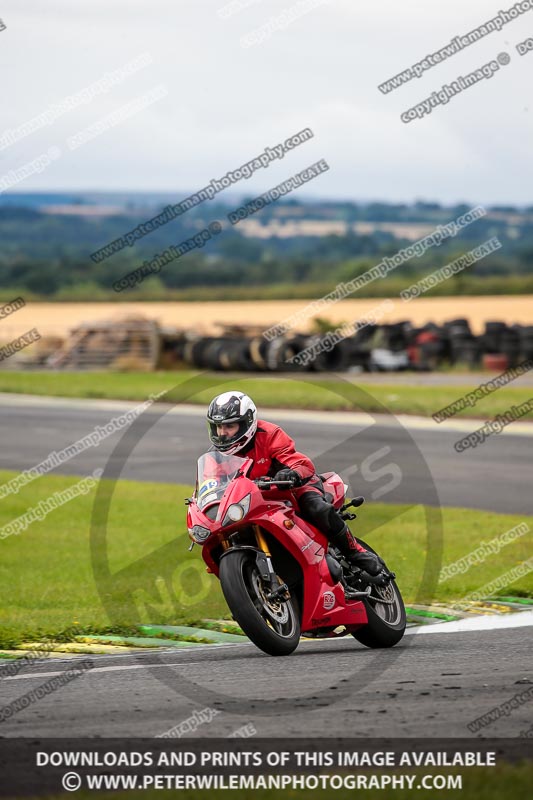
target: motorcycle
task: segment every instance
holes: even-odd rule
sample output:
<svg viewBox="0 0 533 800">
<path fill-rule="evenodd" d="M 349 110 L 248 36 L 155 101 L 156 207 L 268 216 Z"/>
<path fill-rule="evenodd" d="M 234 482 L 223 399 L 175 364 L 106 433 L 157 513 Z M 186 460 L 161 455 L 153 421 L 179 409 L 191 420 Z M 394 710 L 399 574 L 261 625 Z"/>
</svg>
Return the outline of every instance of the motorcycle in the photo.
<svg viewBox="0 0 533 800">
<path fill-rule="evenodd" d="M 219 578 L 223 594 L 234 619 L 252 642 L 265 653 L 275 656 L 290 654 L 297 648 L 300 638 L 337 638 L 350 635 L 369 648 L 392 647 L 402 639 L 406 625 L 405 607 L 394 577 L 381 558 L 382 572 L 374 577 L 348 563 L 337 548 L 330 545 L 325 535 L 301 517 L 292 494 L 290 481 L 278 481 L 265 477 L 253 480 L 248 477 L 253 460 L 210 450 L 198 459 L 196 488 L 192 497 L 187 499 L 187 525 L 192 549 L 195 543 L 202 546 L 202 556 L 208 571 Z M 346 520 L 357 516 L 347 510 L 362 505 L 364 497 L 346 501 L 347 487 L 335 472 L 328 472 L 320 476 L 328 499 Z M 359 540 L 365 549 L 376 552 L 365 543 Z"/>
</svg>

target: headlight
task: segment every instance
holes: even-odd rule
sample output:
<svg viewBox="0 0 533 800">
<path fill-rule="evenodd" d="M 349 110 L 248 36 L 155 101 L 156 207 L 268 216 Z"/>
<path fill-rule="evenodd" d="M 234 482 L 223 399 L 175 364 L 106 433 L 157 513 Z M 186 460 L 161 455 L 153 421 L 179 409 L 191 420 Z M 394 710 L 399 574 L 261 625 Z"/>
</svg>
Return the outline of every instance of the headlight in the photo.
<svg viewBox="0 0 533 800">
<path fill-rule="evenodd" d="M 209 529 L 199 525 L 195 525 L 192 529 L 188 529 L 189 536 L 197 542 L 203 542 L 208 538 L 211 533 Z"/>
<path fill-rule="evenodd" d="M 251 496 L 249 493 L 238 503 L 230 505 L 224 517 L 222 524 L 224 526 L 233 522 L 237 522 L 244 518 L 248 512 L 250 506 Z"/>
</svg>

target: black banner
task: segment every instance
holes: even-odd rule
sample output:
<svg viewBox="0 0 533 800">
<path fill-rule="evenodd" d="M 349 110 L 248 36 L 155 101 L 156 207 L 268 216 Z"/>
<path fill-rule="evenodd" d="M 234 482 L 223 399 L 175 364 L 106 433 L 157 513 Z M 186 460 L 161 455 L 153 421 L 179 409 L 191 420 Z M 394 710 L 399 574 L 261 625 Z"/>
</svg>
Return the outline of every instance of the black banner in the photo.
<svg viewBox="0 0 533 800">
<path fill-rule="evenodd" d="M 531 758 L 531 742 L 527 739 L 258 739 L 171 738 L 137 739 L 3 739 L 0 750 L 0 797 L 12 797 L 56 795 L 79 790 L 82 794 L 113 790 L 202 789 L 213 791 L 236 788 L 307 789 L 362 789 L 407 787 L 430 788 L 429 784 L 415 784 L 425 778 L 430 781 L 436 772 L 441 781 L 476 769 L 493 770 L 504 762 L 520 762 Z"/>
</svg>

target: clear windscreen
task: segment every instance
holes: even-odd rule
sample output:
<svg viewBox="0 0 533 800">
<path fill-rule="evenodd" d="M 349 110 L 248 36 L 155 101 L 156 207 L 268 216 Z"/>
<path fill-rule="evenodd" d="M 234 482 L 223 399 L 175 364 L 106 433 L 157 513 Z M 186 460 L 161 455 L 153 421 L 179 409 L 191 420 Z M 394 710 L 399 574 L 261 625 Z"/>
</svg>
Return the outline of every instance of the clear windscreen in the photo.
<svg viewBox="0 0 533 800">
<path fill-rule="evenodd" d="M 195 494 L 198 507 L 201 510 L 212 503 L 220 500 L 229 483 L 246 463 L 248 459 L 233 455 L 228 455 L 214 450 L 206 453 L 198 459 L 196 489 Z"/>
</svg>

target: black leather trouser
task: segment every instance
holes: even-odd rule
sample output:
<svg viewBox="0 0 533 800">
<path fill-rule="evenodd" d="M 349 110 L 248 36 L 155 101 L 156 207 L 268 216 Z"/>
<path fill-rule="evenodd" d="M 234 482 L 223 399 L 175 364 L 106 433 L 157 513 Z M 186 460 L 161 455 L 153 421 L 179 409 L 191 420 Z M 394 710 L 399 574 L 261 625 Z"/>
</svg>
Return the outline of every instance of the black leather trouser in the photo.
<svg viewBox="0 0 533 800">
<path fill-rule="evenodd" d="M 327 502 L 319 484 L 313 483 L 314 491 L 304 492 L 297 498 L 301 515 L 304 519 L 317 527 L 327 538 L 330 543 L 339 550 L 348 561 L 373 575 L 379 574 L 382 563 L 378 557 L 361 546 L 333 505 Z"/>
<path fill-rule="evenodd" d="M 304 519 L 314 525 L 331 541 L 337 538 L 347 527 L 345 522 L 333 505 L 327 502 L 323 492 L 314 490 L 303 493 L 298 497 L 298 503 L 301 515 Z"/>
</svg>

